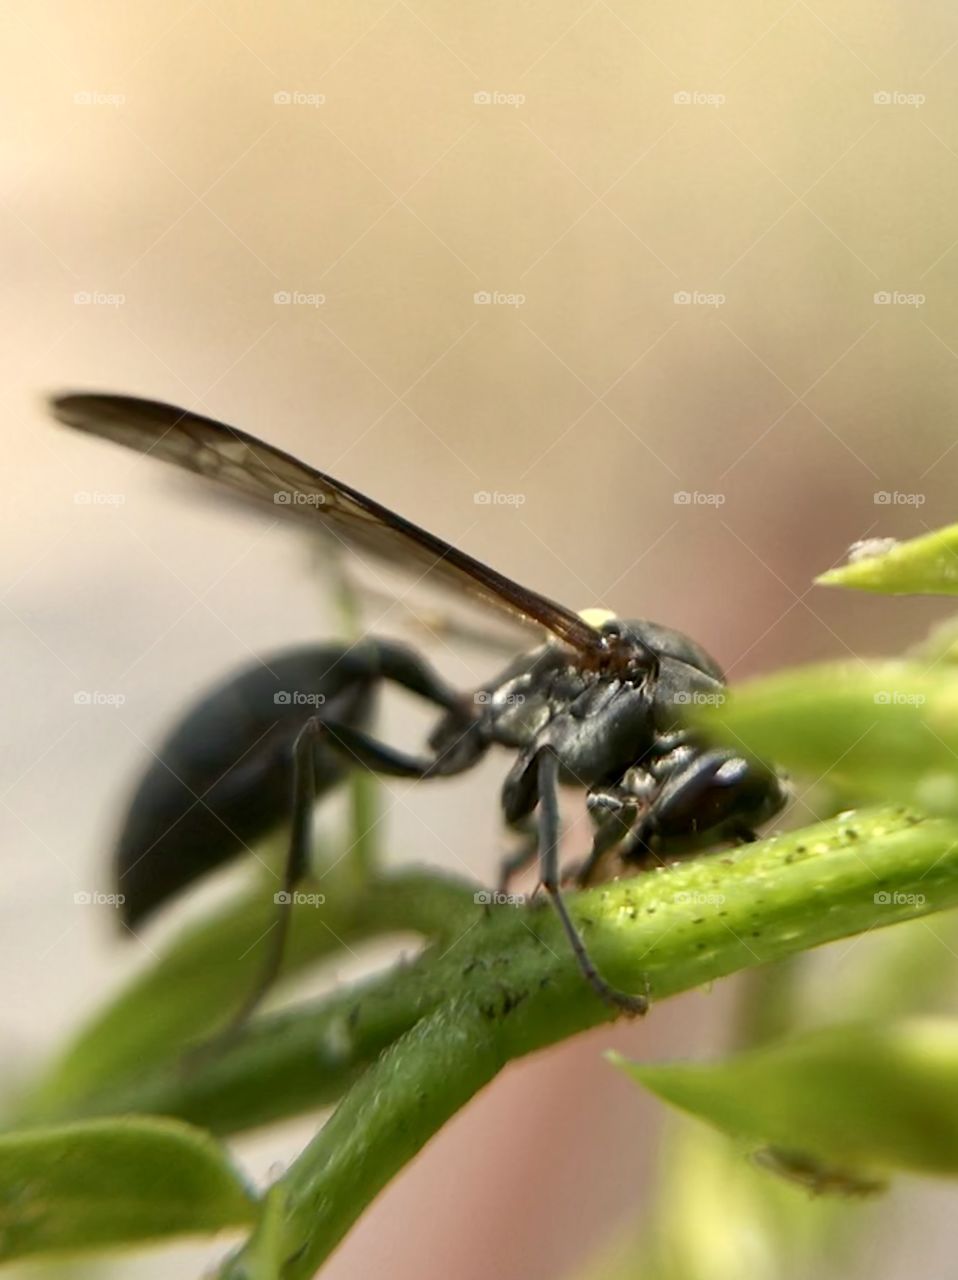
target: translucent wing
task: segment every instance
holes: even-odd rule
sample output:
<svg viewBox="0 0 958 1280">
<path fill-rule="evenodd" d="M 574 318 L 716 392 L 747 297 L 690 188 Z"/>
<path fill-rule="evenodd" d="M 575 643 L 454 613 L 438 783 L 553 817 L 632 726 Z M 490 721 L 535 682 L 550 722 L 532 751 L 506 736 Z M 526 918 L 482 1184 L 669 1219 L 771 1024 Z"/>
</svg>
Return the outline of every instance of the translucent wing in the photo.
<svg viewBox="0 0 958 1280">
<path fill-rule="evenodd" d="M 124 445 L 210 479 L 259 504 L 268 503 L 334 535 L 348 547 L 365 552 L 539 628 L 543 628 L 589 660 L 598 660 L 604 652 L 602 636 L 576 613 L 520 585 L 354 489 L 238 429 L 164 403 L 111 394 L 78 394 L 61 395 L 50 402 L 53 414 L 65 425 Z"/>
</svg>

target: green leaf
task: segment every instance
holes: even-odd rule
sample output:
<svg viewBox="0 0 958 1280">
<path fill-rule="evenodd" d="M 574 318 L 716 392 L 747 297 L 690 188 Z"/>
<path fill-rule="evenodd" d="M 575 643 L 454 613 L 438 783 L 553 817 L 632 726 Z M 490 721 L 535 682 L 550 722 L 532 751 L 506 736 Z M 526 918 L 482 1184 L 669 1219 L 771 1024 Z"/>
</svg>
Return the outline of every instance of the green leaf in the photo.
<svg viewBox="0 0 958 1280">
<path fill-rule="evenodd" d="M 613 1053 L 609 1058 L 662 1099 L 749 1143 L 775 1146 L 857 1169 L 902 1169 L 938 1175 L 958 1175 L 958 1020 L 943 1019 L 908 1019 L 895 1024 L 849 1024 L 825 1028 L 709 1064 L 636 1065 Z"/>
<path fill-rule="evenodd" d="M 91 1097 L 108 1095 L 129 1079 L 139 1079 L 167 1063 L 182 1078 L 178 1060 L 185 1044 L 212 1034 L 246 995 L 262 969 L 264 940 L 276 918 L 271 887 L 252 891 L 215 916 L 183 932 L 144 974 L 138 975 L 82 1032 L 22 1105 L 21 1116 L 31 1122 L 56 1121 Z M 412 870 L 383 877 L 365 886 L 322 881 L 326 901 L 320 910 L 305 904 L 293 907 L 292 927 L 284 962 L 284 974 L 291 974 L 359 939 L 401 931 L 441 937 L 465 906 L 472 907 L 472 890 L 454 881 Z"/>
<path fill-rule="evenodd" d="M 887 544 L 886 540 L 874 540 L 876 554 L 858 554 L 847 564 L 830 570 L 815 579 L 818 585 L 847 587 L 885 594 L 958 594 L 958 524 L 906 541 Z M 867 552 L 869 544 L 865 543 L 861 550 Z"/>
<path fill-rule="evenodd" d="M 848 805 L 895 799 L 932 813 L 958 814 L 958 669 L 944 664 L 935 668 L 904 661 L 846 662 L 800 668 L 741 686 L 720 705 L 695 710 L 695 720 L 713 735 L 816 781 L 826 781 Z"/>
<path fill-rule="evenodd" d="M 178 1054 L 189 1041 L 211 1034 L 224 1023 L 245 992 L 250 990 L 262 965 L 263 940 L 276 916 L 265 882 L 259 893 L 255 890 L 208 919 L 184 931 L 148 969 L 137 976 L 79 1035 L 30 1102 L 30 1116 L 39 1117 L 67 1102 Z M 323 931 L 313 934 L 307 947 L 294 909 L 294 929 L 287 969 L 292 970 L 336 947 L 336 939 Z"/>
<path fill-rule="evenodd" d="M 255 1200 L 221 1148 L 209 1135 L 178 1122 L 148 1118 L 78 1123 L 67 1127 L 24 1131 L 0 1137 L 0 1261 L 43 1252 L 70 1251 L 147 1241 L 159 1238 L 247 1225 L 256 1219 Z"/>
</svg>

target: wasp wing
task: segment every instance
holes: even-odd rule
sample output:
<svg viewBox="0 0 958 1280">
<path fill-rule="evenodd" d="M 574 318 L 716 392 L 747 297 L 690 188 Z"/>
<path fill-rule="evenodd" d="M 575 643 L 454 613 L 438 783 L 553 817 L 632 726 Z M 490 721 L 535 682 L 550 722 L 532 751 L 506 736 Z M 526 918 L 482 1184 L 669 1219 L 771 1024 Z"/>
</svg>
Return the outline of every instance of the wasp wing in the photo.
<svg viewBox="0 0 958 1280">
<path fill-rule="evenodd" d="M 258 504 L 267 503 L 337 537 L 346 547 L 366 552 L 452 590 L 548 632 L 587 659 L 597 659 L 604 652 L 601 634 L 574 612 L 522 586 L 351 487 L 240 430 L 169 404 L 120 395 L 75 393 L 52 398 L 52 413 L 61 423 L 93 435 L 103 437 L 208 478 Z"/>
</svg>

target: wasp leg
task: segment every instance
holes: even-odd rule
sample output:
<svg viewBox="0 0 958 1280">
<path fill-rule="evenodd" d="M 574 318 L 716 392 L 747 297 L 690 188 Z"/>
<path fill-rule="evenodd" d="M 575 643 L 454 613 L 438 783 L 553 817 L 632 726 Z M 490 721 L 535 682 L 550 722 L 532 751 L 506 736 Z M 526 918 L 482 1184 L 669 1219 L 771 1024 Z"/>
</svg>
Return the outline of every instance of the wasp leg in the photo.
<svg viewBox="0 0 958 1280">
<path fill-rule="evenodd" d="M 242 1027 L 261 1002 L 277 978 L 281 967 L 289 930 L 294 891 L 308 867 L 312 841 L 312 821 L 316 798 L 314 758 L 315 749 L 324 727 L 318 717 L 310 717 L 297 734 L 292 751 L 292 798 L 290 840 L 282 878 L 282 889 L 273 896 L 278 909 L 275 921 L 271 927 L 267 957 L 255 984 L 221 1033 L 229 1038 Z"/>
<path fill-rule="evenodd" d="M 399 751 L 358 729 L 336 722 L 323 722 L 322 727 L 327 736 L 326 742 L 343 755 L 344 762 L 381 776 L 421 780 L 441 774 L 459 772 L 460 768 L 452 769 L 441 753 L 420 756 Z"/>
<path fill-rule="evenodd" d="M 444 708 L 458 733 L 444 749 L 429 756 L 414 756 L 399 752 L 362 731 L 336 720 L 324 720 L 322 713 L 309 718 L 298 732 L 292 747 L 292 789 L 290 838 L 280 891 L 274 897 L 279 910 L 269 938 L 269 951 L 257 982 L 225 1028 L 223 1035 L 230 1037 L 247 1021 L 274 983 L 280 971 L 289 930 L 294 891 L 308 868 L 312 844 L 312 822 L 316 799 L 315 752 L 320 742 L 334 749 L 346 763 L 380 775 L 421 779 L 439 772 L 447 774 L 469 767 L 486 747 L 471 733 L 475 720 L 456 691 L 445 685 L 424 661 L 403 646 L 371 641 L 368 652 L 363 654 L 363 675 L 395 683 Z"/>
<path fill-rule="evenodd" d="M 344 753 L 347 762 L 374 772 L 390 776 L 420 778 L 427 777 L 437 764 L 436 758 L 420 758 L 404 755 L 360 732 L 335 722 L 324 722 L 319 715 L 307 720 L 295 739 L 292 752 L 292 794 L 290 840 L 282 877 L 282 888 L 274 897 L 278 913 L 269 933 L 267 957 L 255 984 L 215 1041 L 231 1039 L 244 1025 L 273 985 L 280 971 L 287 941 L 295 890 L 307 870 L 312 846 L 312 822 L 316 799 L 314 759 L 316 747 L 321 741 Z"/>
<path fill-rule="evenodd" d="M 433 772 L 439 761 L 434 757 L 415 757 L 401 753 L 358 730 L 335 722 L 325 722 L 319 716 L 310 718 L 297 735 L 293 749 L 293 792 L 289 850 L 283 873 L 282 891 L 275 896 L 279 911 L 270 942 L 270 952 L 259 980 L 235 1018 L 237 1025 L 242 1024 L 257 1006 L 278 975 L 288 933 L 294 891 L 307 870 L 312 844 L 312 821 L 315 802 L 313 757 L 316 746 L 321 739 L 343 753 L 347 762 L 380 775 L 410 778 L 426 778 Z"/>
<path fill-rule="evenodd" d="M 559 886 L 559 868 L 558 864 L 560 825 L 558 798 L 559 764 L 555 751 L 550 747 L 545 747 L 536 754 L 535 763 L 539 810 L 539 840 L 540 874 L 543 887 L 551 898 L 582 972 L 595 991 L 607 1004 L 630 1014 L 644 1014 L 648 1008 L 648 1000 L 642 996 L 629 995 L 614 988 L 603 979 L 589 956 L 583 940 L 569 914 Z"/>
<path fill-rule="evenodd" d="M 478 731 L 478 721 L 473 700 L 447 685 L 420 656 L 404 646 L 372 641 L 370 674 L 403 688 L 442 708 L 447 713 L 429 739 L 429 756 L 413 756 L 394 750 L 363 731 L 341 722 L 325 721 L 330 743 L 338 749 L 346 762 L 376 773 L 395 777 L 418 778 L 458 773 L 474 764 L 486 751 L 488 744 Z"/>
<path fill-rule="evenodd" d="M 462 710 L 464 701 L 461 693 L 444 682 L 435 670 L 418 654 L 407 646 L 389 641 L 367 639 L 358 643 L 354 648 L 362 657 L 367 675 L 391 682 L 448 711 L 457 712 Z"/>
</svg>

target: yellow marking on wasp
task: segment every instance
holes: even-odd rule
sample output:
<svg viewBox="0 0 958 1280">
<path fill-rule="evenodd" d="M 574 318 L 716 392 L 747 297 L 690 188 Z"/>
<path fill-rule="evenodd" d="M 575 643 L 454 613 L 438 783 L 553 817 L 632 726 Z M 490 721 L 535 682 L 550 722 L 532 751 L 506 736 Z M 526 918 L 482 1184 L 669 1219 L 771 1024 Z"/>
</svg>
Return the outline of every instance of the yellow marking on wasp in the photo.
<svg viewBox="0 0 958 1280">
<path fill-rule="evenodd" d="M 579 611 L 578 615 L 586 624 L 600 630 L 605 623 L 616 620 L 617 615 L 612 611 L 598 607 L 591 607 Z"/>
</svg>

